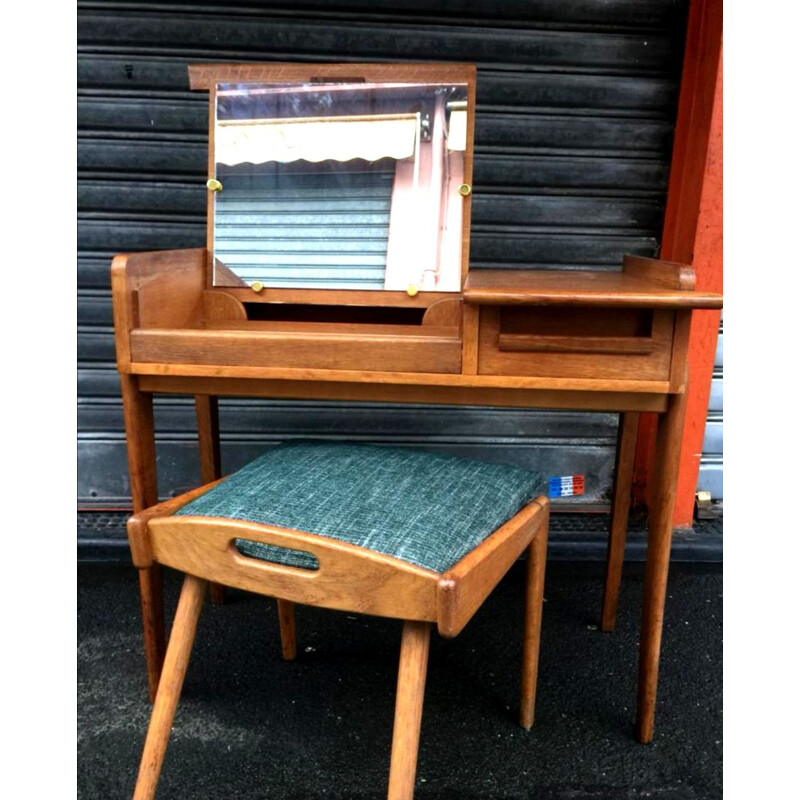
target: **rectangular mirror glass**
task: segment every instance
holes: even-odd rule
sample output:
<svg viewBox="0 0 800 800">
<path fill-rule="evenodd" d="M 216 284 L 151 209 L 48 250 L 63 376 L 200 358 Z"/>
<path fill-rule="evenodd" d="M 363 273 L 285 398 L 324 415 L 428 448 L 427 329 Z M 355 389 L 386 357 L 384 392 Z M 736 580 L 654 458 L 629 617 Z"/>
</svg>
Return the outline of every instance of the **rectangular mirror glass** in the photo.
<svg viewBox="0 0 800 800">
<path fill-rule="evenodd" d="M 458 292 L 461 288 L 463 196 L 471 191 L 463 181 L 467 140 L 467 84 L 371 83 L 354 79 L 342 82 L 291 84 L 217 84 L 213 134 L 214 174 L 209 182 L 213 206 L 214 286 L 261 285 L 265 287 Z"/>
</svg>

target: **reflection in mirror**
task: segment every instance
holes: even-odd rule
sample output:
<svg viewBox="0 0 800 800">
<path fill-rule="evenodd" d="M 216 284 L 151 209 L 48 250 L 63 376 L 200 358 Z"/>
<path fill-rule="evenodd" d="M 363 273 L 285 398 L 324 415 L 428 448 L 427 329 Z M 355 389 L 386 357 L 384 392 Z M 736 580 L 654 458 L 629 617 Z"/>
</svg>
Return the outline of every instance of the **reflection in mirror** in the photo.
<svg viewBox="0 0 800 800">
<path fill-rule="evenodd" d="M 459 291 L 461 287 L 462 197 L 467 130 L 467 85 L 351 82 L 292 85 L 218 84 L 213 147 L 218 191 L 213 192 L 214 284 L 280 287 L 415 291 Z"/>
</svg>

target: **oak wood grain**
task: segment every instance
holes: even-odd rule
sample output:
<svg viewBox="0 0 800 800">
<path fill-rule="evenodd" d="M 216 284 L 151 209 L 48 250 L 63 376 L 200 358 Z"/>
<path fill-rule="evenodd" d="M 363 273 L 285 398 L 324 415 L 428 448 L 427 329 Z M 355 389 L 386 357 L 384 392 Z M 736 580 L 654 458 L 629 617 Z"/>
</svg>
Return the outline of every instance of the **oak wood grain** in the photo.
<svg viewBox="0 0 800 800">
<path fill-rule="evenodd" d="M 212 395 L 195 395 L 195 406 L 198 436 L 198 447 L 200 459 L 200 475 L 202 484 L 209 484 L 219 479 L 222 474 L 218 401 L 217 397 Z"/>
<path fill-rule="evenodd" d="M 470 270 L 463 294 L 464 302 L 482 305 L 543 305 L 660 308 L 674 309 L 678 308 L 697 309 L 722 308 L 722 296 L 715 293 L 671 289 L 661 283 L 630 272 L 539 270 Z"/>
<path fill-rule="evenodd" d="M 670 369 L 670 392 L 675 393 L 682 393 L 686 391 L 686 379 L 688 375 L 689 343 L 692 313 L 685 310 L 675 312 L 675 322 Z"/>
<path fill-rule="evenodd" d="M 648 380 L 596 378 L 565 378 L 512 375 L 478 375 L 411 373 L 370 370 L 339 370 L 335 369 L 235 366 L 184 363 L 142 362 L 132 364 L 130 372 L 140 376 L 140 385 L 152 391 L 153 382 L 145 382 L 143 376 L 171 376 L 191 379 L 216 378 L 231 382 L 231 394 L 237 394 L 247 386 L 249 379 L 274 382 L 275 390 L 280 391 L 280 384 L 285 381 L 312 382 L 321 390 L 324 384 L 350 383 L 359 385 L 366 396 L 373 386 L 411 386 L 434 392 L 447 388 L 500 390 L 502 396 L 502 390 L 548 390 L 553 393 L 570 392 L 576 408 L 590 408 L 595 398 L 583 397 L 576 393 L 613 392 L 618 393 L 667 394 L 670 384 L 665 380 Z M 227 393 L 223 389 L 212 393 L 223 395 Z M 514 392 L 509 392 L 506 397 L 511 398 Z M 251 387 L 257 388 L 255 381 Z"/>
<path fill-rule="evenodd" d="M 439 634 L 447 638 L 457 636 L 516 560 L 539 532 L 544 530 L 546 536 L 549 502 L 543 495 L 526 506 L 440 577 L 437 588 L 437 623 Z"/>
<path fill-rule="evenodd" d="M 128 372 L 130 368 L 130 354 L 129 333 L 131 329 L 138 326 L 136 315 L 137 302 L 134 290 L 129 281 L 128 254 L 121 254 L 114 257 L 111 266 L 111 282 L 113 317 L 115 336 L 115 347 L 117 368 L 121 373 Z"/>
<path fill-rule="evenodd" d="M 422 713 L 429 650 L 431 625 L 427 622 L 405 621 L 403 628 L 397 686 L 388 795 L 388 800 L 413 800 Z"/>
<path fill-rule="evenodd" d="M 187 574 L 184 581 L 173 626 L 144 747 L 137 780 L 133 796 L 134 800 L 150 800 L 154 798 L 177 706 L 185 676 L 200 614 L 206 586 L 205 581 Z"/>
<path fill-rule="evenodd" d="M 659 284 L 669 288 L 684 291 L 694 291 L 696 280 L 693 268 L 687 264 L 665 260 L 631 255 L 624 255 L 623 260 L 623 273 Z"/>
<path fill-rule="evenodd" d="M 202 484 L 208 484 L 217 480 L 222 476 L 218 400 L 216 396 L 204 395 L 195 395 L 195 404 L 201 479 Z M 208 587 L 212 604 L 218 605 L 224 603 L 225 597 L 225 586 L 211 582 Z"/>
<path fill-rule="evenodd" d="M 576 387 L 574 382 L 559 382 L 552 379 L 526 379 L 527 385 L 446 386 L 393 384 L 384 382 L 368 382 L 350 383 L 337 381 L 288 379 L 271 380 L 215 376 L 219 369 L 208 369 L 210 376 L 176 375 L 164 374 L 139 376 L 140 385 L 148 391 L 178 394 L 210 393 L 228 396 L 339 400 L 374 402 L 436 403 L 458 405 L 478 405 L 500 407 L 532 407 L 597 411 L 630 411 L 663 412 L 667 403 L 667 383 L 635 384 L 630 392 L 628 382 L 619 382 L 617 391 L 602 390 L 587 380 L 588 387 Z"/>
<path fill-rule="evenodd" d="M 179 328 L 200 327 L 203 316 L 203 296 L 205 269 L 203 252 L 201 249 L 193 259 L 182 258 L 168 259 L 162 269 L 145 274 L 141 272 L 134 277 L 134 283 L 137 294 L 138 328 Z M 133 257 L 134 264 L 139 260 Z"/>
<path fill-rule="evenodd" d="M 457 330 L 461 328 L 462 314 L 462 303 L 460 297 L 453 297 L 440 300 L 428 307 L 424 314 L 422 322 L 422 326 L 450 327 Z"/>
<path fill-rule="evenodd" d="M 478 371 L 479 337 L 480 307 L 463 303 L 462 342 L 462 375 L 477 375 Z"/>
<path fill-rule="evenodd" d="M 369 333 L 323 332 L 314 329 L 298 331 L 252 330 L 229 329 L 216 331 L 196 330 L 154 330 L 136 329 L 131 332 L 131 353 L 133 361 L 166 364 L 179 364 L 190 362 L 196 365 L 263 367 L 312 368 L 331 370 L 380 370 L 402 372 L 459 373 L 461 358 L 461 342 L 446 328 L 427 328 L 424 333 L 407 333 L 395 337 Z"/>
<path fill-rule="evenodd" d="M 640 743 L 650 743 L 653 737 L 657 687 L 671 542 L 672 541 L 675 492 L 686 406 L 686 393 L 671 396 L 667 413 L 659 417 L 655 469 L 654 499 L 648 524 L 648 540 L 645 570 L 639 656 L 639 671 L 636 732 Z"/>
<path fill-rule="evenodd" d="M 291 661 L 295 659 L 297 654 L 296 619 L 295 608 L 295 603 L 279 598 L 277 600 L 282 656 L 284 660 Z"/>
<path fill-rule="evenodd" d="M 446 83 L 461 83 L 474 84 L 477 70 L 474 64 L 462 63 L 360 63 L 317 64 L 286 62 L 268 63 L 197 63 L 188 65 L 190 88 L 194 90 L 209 90 L 219 83 L 305 83 L 318 82 L 322 78 L 339 80 L 362 79 L 371 82 Z"/>
<path fill-rule="evenodd" d="M 120 376 L 123 405 L 123 414 L 126 434 L 129 478 L 134 512 L 141 512 L 158 501 L 158 492 L 152 394 L 141 391 L 137 378 L 121 371 Z M 154 700 L 165 649 L 162 578 L 159 565 L 151 562 L 143 564 L 139 572 L 140 597 L 149 697 Z"/>
<path fill-rule="evenodd" d="M 140 605 L 142 617 L 143 637 L 149 698 L 152 703 L 155 699 L 165 653 L 165 635 L 163 601 L 163 580 L 161 566 L 154 562 L 151 566 L 137 570 L 140 595 Z"/>
<path fill-rule="evenodd" d="M 126 528 L 134 566 L 140 569 L 150 567 L 154 562 L 148 527 L 149 520 L 161 516 L 169 516 L 191 501 L 204 494 L 218 484 L 220 479 L 191 490 L 180 495 L 137 512 L 127 519 Z"/>
<path fill-rule="evenodd" d="M 610 522 L 606 561 L 606 567 L 601 618 L 601 629 L 606 632 L 613 631 L 615 627 L 624 556 L 630 506 L 639 419 L 639 413 L 629 412 L 620 415 L 617 444 L 612 507 Z"/>
<path fill-rule="evenodd" d="M 206 251 L 207 249 L 206 262 L 205 287 L 210 288 L 214 285 L 216 277 L 215 267 L 219 260 L 214 257 L 215 222 L 216 193 L 207 188 L 206 194 L 207 198 Z M 208 115 L 209 125 L 207 157 L 207 179 L 216 179 L 216 157 L 215 153 L 217 89 L 216 84 L 212 84 L 208 89 Z M 220 274 L 225 277 L 224 283 L 229 283 L 229 277 L 234 277 L 243 284 L 224 264 Z"/>
<path fill-rule="evenodd" d="M 542 519 L 535 535 L 528 548 L 525 612 L 523 646 L 523 660 L 521 674 L 519 723 L 524 729 L 530 730 L 534 722 L 536 694 L 538 682 L 538 670 L 542 620 L 549 519 L 550 506 L 544 506 Z"/>
<path fill-rule="evenodd" d="M 470 70 L 470 74 L 463 81 L 467 83 L 467 107 L 469 112 L 467 118 L 466 145 L 464 155 L 464 183 L 472 189 L 467 196 L 463 197 L 462 212 L 462 288 L 469 273 L 470 253 L 472 203 L 474 195 L 473 177 L 474 161 L 475 123 L 476 93 L 476 73 Z"/>
<path fill-rule="evenodd" d="M 606 379 L 667 381 L 669 377 L 673 333 L 674 313 L 670 310 L 657 310 L 652 313 L 652 326 L 647 336 L 597 336 L 605 328 L 600 320 L 594 320 L 593 335 L 557 336 L 553 337 L 533 335 L 517 330 L 504 334 L 504 315 L 507 310 L 513 312 L 513 307 L 491 306 L 482 308 L 479 335 L 478 372 L 482 375 L 521 375 L 558 378 L 587 379 Z M 626 311 L 608 309 L 601 312 L 609 318 L 608 328 L 614 331 L 612 324 L 615 316 Z M 543 349 L 534 349 L 537 343 L 544 341 Z"/>
<path fill-rule="evenodd" d="M 206 249 L 193 249 L 164 251 L 117 255 L 112 262 L 111 271 L 112 302 L 114 318 L 114 335 L 118 372 L 130 373 L 130 332 L 143 326 L 164 324 L 181 326 L 200 325 L 203 311 L 200 291 L 204 280 Z"/>
<path fill-rule="evenodd" d="M 207 284 L 207 288 L 212 295 L 216 292 L 212 291 L 213 288 L 223 289 L 218 293 L 227 294 L 224 290 L 226 287 L 247 289 L 251 294 L 253 290 L 246 281 L 233 272 L 230 268 L 221 261 L 213 257 L 213 242 L 208 242 L 207 246 L 209 262 L 213 261 L 213 265 L 209 270 L 209 274 Z M 207 225 L 213 225 L 213 218 L 209 214 Z M 212 131 L 209 136 L 214 136 Z M 210 146 L 209 152 L 213 152 Z"/>
<path fill-rule="evenodd" d="M 413 297 L 404 292 L 383 290 L 289 288 L 265 287 L 259 293 L 250 288 L 216 286 L 208 290 L 213 292 L 222 291 L 243 303 L 274 304 L 303 304 L 316 305 L 398 307 L 425 309 L 442 301 L 460 297 L 457 293 L 447 292 L 421 291 Z"/>
<path fill-rule="evenodd" d="M 573 353 L 622 354 L 638 355 L 651 353 L 655 346 L 651 337 L 610 337 L 588 336 L 548 336 L 529 334 L 513 334 L 500 332 L 498 339 L 498 349 L 502 352 L 542 352 Z"/>
<path fill-rule="evenodd" d="M 325 537 L 237 520 L 190 516 L 152 518 L 148 524 L 154 558 L 161 564 L 233 587 L 298 603 L 390 617 L 433 620 L 437 617 L 435 591 L 438 574 L 388 556 Z M 238 538 L 312 553 L 319 560 L 319 569 L 313 570 L 287 566 L 246 557 L 237 552 L 233 542 Z"/>
<path fill-rule="evenodd" d="M 204 327 L 208 328 L 211 323 L 236 322 L 242 322 L 247 320 L 247 313 L 243 304 L 236 298 L 230 294 L 224 292 L 205 290 L 202 294 L 202 315 Z"/>
</svg>

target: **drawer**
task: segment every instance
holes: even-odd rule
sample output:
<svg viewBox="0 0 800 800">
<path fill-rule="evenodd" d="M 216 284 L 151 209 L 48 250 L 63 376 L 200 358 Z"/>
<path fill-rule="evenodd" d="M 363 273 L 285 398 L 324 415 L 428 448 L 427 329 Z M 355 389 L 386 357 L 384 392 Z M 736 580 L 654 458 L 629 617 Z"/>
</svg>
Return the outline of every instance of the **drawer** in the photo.
<svg viewBox="0 0 800 800">
<path fill-rule="evenodd" d="M 482 306 L 480 310 L 478 353 L 478 373 L 488 375 L 509 375 L 566 378 L 593 378 L 647 380 L 669 380 L 675 311 L 634 308 L 592 308 L 568 306 L 509 305 L 505 306 Z"/>
</svg>

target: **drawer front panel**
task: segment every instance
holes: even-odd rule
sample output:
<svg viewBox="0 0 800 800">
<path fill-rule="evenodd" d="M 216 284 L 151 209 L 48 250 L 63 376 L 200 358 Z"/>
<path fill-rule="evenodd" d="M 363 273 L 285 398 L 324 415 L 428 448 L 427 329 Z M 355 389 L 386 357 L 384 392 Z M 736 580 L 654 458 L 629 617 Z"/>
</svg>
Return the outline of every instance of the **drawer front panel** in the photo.
<svg viewBox="0 0 800 800">
<path fill-rule="evenodd" d="M 458 338 L 427 336 L 387 337 L 348 335 L 303 334 L 232 331 L 205 331 L 133 330 L 131 336 L 131 355 L 134 362 L 296 368 L 350 370 L 369 370 L 395 372 L 459 373 L 461 364 L 461 344 Z"/>
<path fill-rule="evenodd" d="M 479 374 L 570 378 L 590 378 L 664 380 L 669 378 L 675 312 L 669 310 L 585 308 L 554 306 L 483 306 L 480 311 L 478 365 Z"/>
</svg>

